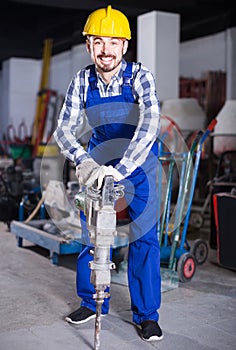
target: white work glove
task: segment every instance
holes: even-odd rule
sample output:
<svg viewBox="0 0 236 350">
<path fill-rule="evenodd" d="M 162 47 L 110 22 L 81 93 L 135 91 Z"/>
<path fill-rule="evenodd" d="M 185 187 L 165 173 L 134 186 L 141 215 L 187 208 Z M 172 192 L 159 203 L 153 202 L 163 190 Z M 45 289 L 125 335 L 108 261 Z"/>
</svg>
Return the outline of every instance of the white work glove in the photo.
<svg viewBox="0 0 236 350">
<path fill-rule="evenodd" d="M 120 181 L 124 178 L 122 174 L 117 170 L 111 166 L 112 165 L 108 166 L 103 165 L 101 166 L 98 164 L 92 159 L 86 159 L 80 164 L 76 167 L 76 174 L 78 178 L 80 185 L 91 186 L 97 181 L 97 188 L 99 189 L 101 188 L 104 177 L 109 175 L 114 177 L 114 181 Z"/>
<path fill-rule="evenodd" d="M 110 165 L 111 166 L 107 166 L 103 165 L 96 168 L 94 168 L 91 173 L 88 179 L 85 184 L 87 186 L 92 186 L 97 180 L 97 188 L 100 189 L 102 185 L 104 177 L 110 175 L 108 176 L 113 176 L 114 180 L 114 181 L 118 182 L 125 178 L 123 176 L 118 170 L 117 170 Z"/>
<path fill-rule="evenodd" d="M 89 159 L 85 159 L 83 162 L 76 166 L 76 175 L 78 179 L 80 185 L 85 185 L 88 180 L 91 173 L 93 169 L 98 168 L 99 168 L 99 164 L 95 162 L 92 158 L 87 158 Z"/>
</svg>

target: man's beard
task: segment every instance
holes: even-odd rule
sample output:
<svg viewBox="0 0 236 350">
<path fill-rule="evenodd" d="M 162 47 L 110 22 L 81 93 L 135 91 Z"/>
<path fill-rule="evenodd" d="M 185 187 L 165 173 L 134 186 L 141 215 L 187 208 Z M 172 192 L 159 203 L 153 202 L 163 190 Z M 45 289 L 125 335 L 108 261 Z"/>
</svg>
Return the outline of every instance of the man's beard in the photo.
<svg viewBox="0 0 236 350">
<path fill-rule="evenodd" d="M 122 59 L 120 59 L 116 64 L 112 66 L 106 65 L 102 66 L 104 65 L 99 65 L 100 70 L 103 72 L 111 72 L 116 69 L 119 65 L 121 63 Z"/>
</svg>

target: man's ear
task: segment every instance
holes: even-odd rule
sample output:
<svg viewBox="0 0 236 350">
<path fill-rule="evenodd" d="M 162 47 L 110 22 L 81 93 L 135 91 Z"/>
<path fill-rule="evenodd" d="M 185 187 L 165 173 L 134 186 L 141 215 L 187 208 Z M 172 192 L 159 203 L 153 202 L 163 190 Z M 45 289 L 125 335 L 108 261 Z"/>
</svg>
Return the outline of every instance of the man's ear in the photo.
<svg viewBox="0 0 236 350">
<path fill-rule="evenodd" d="M 125 40 L 123 46 L 123 55 L 125 55 L 127 51 L 128 47 L 128 40 Z"/>
<path fill-rule="evenodd" d="M 87 38 L 86 41 L 86 48 L 88 53 L 91 54 L 90 40 Z"/>
</svg>

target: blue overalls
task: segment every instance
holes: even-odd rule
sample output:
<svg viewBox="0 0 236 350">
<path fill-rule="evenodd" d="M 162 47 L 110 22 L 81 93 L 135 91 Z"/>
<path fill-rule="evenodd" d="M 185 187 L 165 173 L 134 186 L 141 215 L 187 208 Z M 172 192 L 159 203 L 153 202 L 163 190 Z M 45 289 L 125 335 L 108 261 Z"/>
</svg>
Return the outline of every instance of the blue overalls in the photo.
<svg viewBox="0 0 236 350">
<path fill-rule="evenodd" d="M 158 321 L 159 316 L 158 311 L 161 301 L 160 250 L 157 235 L 156 225 L 157 219 L 156 177 L 157 157 L 157 144 L 155 143 L 142 167 L 138 167 L 130 176 L 120 182 L 125 185 L 125 198 L 128 205 L 128 211 L 131 222 L 129 226 L 130 233 L 129 240 L 128 267 L 128 280 L 134 323 L 139 324 L 145 320 L 153 320 Z M 118 164 L 133 135 L 138 122 L 138 106 L 132 94 L 132 63 L 128 63 L 123 78 L 122 95 L 107 97 L 100 97 L 94 65 L 90 66 L 90 75 L 86 109 L 88 120 L 93 129 L 93 134 L 89 142 L 88 151 L 99 164 L 114 165 Z M 85 246 L 77 259 L 77 295 L 82 298 L 81 305 L 96 311 L 96 303 L 92 296 L 95 292 L 94 287 L 90 282 L 90 270 L 88 263 L 92 258 L 89 252 L 91 247 Z M 102 313 L 107 315 L 109 308 L 109 299 L 105 299 L 102 308 Z M 83 230 L 83 236 L 87 235 L 85 218 L 81 212 L 81 222 Z"/>
</svg>

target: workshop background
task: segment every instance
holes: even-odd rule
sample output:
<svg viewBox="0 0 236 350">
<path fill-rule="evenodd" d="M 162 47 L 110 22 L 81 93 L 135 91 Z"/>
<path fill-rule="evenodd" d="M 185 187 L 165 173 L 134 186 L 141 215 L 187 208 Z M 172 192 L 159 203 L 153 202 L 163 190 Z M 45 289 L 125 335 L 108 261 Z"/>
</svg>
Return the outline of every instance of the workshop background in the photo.
<svg viewBox="0 0 236 350">
<path fill-rule="evenodd" d="M 234 350 L 236 346 L 236 278 L 236 242 L 235 227 L 236 193 L 236 13 L 231 1 L 194 0 L 146 2 L 126 0 L 124 4 L 116 0 L 109 3 L 98 0 L 79 1 L 75 0 L 14 0 L 1 2 L 0 23 L 0 254 L 0 350 L 65 349 L 93 349 L 93 325 L 85 325 L 80 328 L 68 326 L 63 318 L 78 305 L 75 287 L 76 258 L 82 247 L 79 211 L 74 202 L 78 189 L 74 166 L 63 158 L 52 136 L 69 82 L 79 69 L 91 63 L 85 47 L 82 30 L 87 17 L 92 11 L 109 4 L 125 13 L 130 21 L 132 37 L 126 56 L 127 60 L 140 61 L 154 73 L 161 105 L 161 131 L 158 139 L 160 168 L 157 177 L 161 214 L 157 227 L 161 246 L 162 282 L 162 308 L 160 312 L 160 323 L 166 336 L 161 343 L 146 344 L 139 339 L 131 323 L 126 271 L 127 265 L 127 229 L 129 221 L 124 202 L 116 201 L 118 232 L 113 249 L 113 259 L 117 267 L 112 273 L 112 300 L 111 313 L 102 323 L 101 339 L 104 349 L 150 349 L 155 348 L 168 350 L 190 348 L 198 350 L 225 349 Z"/>
</svg>

